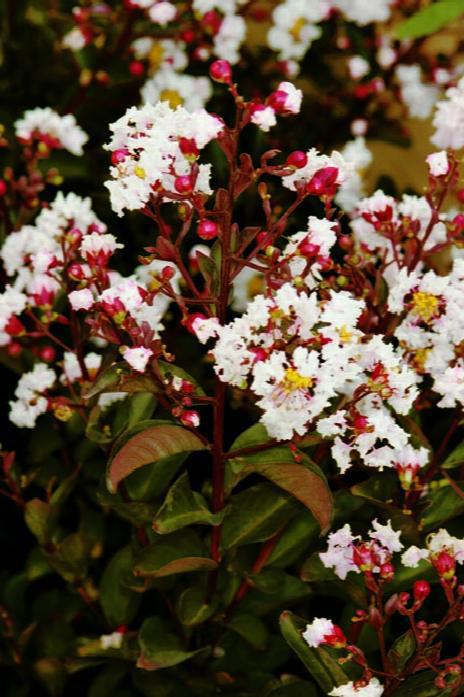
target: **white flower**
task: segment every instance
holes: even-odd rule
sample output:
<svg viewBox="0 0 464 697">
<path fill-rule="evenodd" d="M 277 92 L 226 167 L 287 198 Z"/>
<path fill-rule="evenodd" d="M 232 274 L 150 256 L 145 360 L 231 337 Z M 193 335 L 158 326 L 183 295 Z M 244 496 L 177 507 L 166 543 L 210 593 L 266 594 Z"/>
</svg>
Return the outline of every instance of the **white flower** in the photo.
<svg viewBox="0 0 464 697">
<path fill-rule="evenodd" d="M 370 63 L 361 56 L 357 55 L 352 57 L 348 61 L 348 67 L 350 75 L 354 80 L 358 80 L 368 74 L 370 70 Z"/>
<path fill-rule="evenodd" d="M 196 77 L 183 73 L 175 73 L 169 65 L 164 69 L 157 72 L 154 76 L 147 80 L 141 90 L 142 99 L 146 103 L 155 104 L 159 101 L 166 101 L 174 108 L 180 104 L 188 110 L 191 111 L 202 108 L 210 98 L 212 94 L 212 88 L 211 81 L 206 77 Z"/>
<path fill-rule="evenodd" d="M 88 41 L 85 33 L 81 31 L 80 27 L 75 27 L 71 30 L 63 37 L 62 44 L 64 48 L 67 48 L 73 51 L 80 51 L 87 45 Z"/>
<path fill-rule="evenodd" d="M 439 90 L 436 85 L 423 83 L 421 77 L 421 68 L 417 63 L 412 65 L 398 65 L 395 70 L 395 74 L 400 84 L 401 96 L 408 108 L 411 116 L 421 119 L 425 119 L 430 115 L 439 95 Z"/>
<path fill-rule="evenodd" d="M 68 294 L 68 299 L 74 311 L 82 310 L 88 310 L 94 304 L 94 300 L 92 292 L 87 288 L 79 290 L 75 290 Z"/>
<path fill-rule="evenodd" d="M 173 3 L 165 1 L 157 2 L 149 8 L 148 13 L 149 17 L 154 23 L 159 25 L 164 26 L 175 19 L 177 14 L 177 8 Z"/>
<path fill-rule="evenodd" d="M 136 347 L 134 348 L 127 348 L 124 352 L 123 356 L 126 361 L 135 371 L 143 373 L 145 370 L 148 362 L 150 358 L 153 354 L 152 350 L 145 347 Z"/>
<path fill-rule="evenodd" d="M 56 380 L 56 376 L 53 370 L 42 363 L 38 363 L 34 367 L 32 371 L 22 374 L 15 391 L 16 402 L 10 402 L 10 420 L 17 426 L 21 428 L 33 428 L 38 416 L 45 413 L 48 407 L 48 400 L 42 394 L 52 387 Z"/>
<path fill-rule="evenodd" d="M 72 114 L 68 114 L 61 116 L 50 108 L 46 107 L 44 108 L 36 108 L 25 112 L 23 117 L 15 122 L 15 130 L 18 138 L 28 141 L 35 138 L 48 137 L 52 139 L 55 147 L 60 147 L 66 149 L 73 154 L 80 155 L 83 153 L 83 146 L 89 138 L 77 124 L 75 118 Z M 48 145 L 51 140 L 47 140 Z"/>
<path fill-rule="evenodd" d="M 355 564 L 353 560 L 353 543 L 357 538 L 352 535 L 350 525 L 345 523 L 345 526 L 337 531 L 329 534 L 328 539 L 328 548 L 326 552 L 318 554 L 325 567 L 329 568 L 333 568 L 335 573 L 340 579 L 344 580 L 349 572 L 353 571 L 359 574 L 359 569 Z"/>
<path fill-rule="evenodd" d="M 326 636 L 331 635 L 334 629 L 334 625 L 332 621 L 325 618 L 316 618 L 312 623 L 307 625 L 305 630 L 302 635 L 309 647 L 316 648 L 323 643 Z"/>
<path fill-rule="evenodd" d="M 113 649 L 117 649 L 121 648 L 123 641 L 123 633 L 119 632 L 113 632 L 112 634 L 104 635 L 100 636 L 100 642 L 101 646 L 104 650 Z"/>
<path fill-rule="evenodd" d="M 449 165 L 447 152 L 444 150 L 438 152 L 430 154 L 426 159 L 426 161 L 429 166 L 430 174 L 435 177 L 444 176 L 448 173 L 449 169 Z"/>
<path fill-rule="evenodd" d="M 431 139 L 432 143 L 439 148 L 449 148 L 457 150 L 464 146 L 464 78 L 461 78 L 456 87 L 452 87 L 447 90 L 445 99 L 437 103 L 433 119 L 433 124 L 435 131 Z"/>
<path fill-rule="evenodd" d="M 348 20 L 352 21 L 361 26 L 374 22 L 383 22 L 388 20 L 394 0 L 376 0 L 373 2 L 370 0 L 333 0 L 333 5 L 343 13 Z"/>
<path fill-rule="evenodd" d="M 251 118 L 251 122 L 259 127 L 262 131 L 267 132 L 269 131 L 271 127 L 275 126 L 277 122 L 274 109 L 270 106 L 258 105 L 253 110 Z"/>
<path fill-rule="evenodd" d="M 394 531 L 391 526 L 391 521 L 388 521 L 386 525 L 381 524 L 375 519 L 372 523 L 374 529 L 369 532 L 370 538 L 375 540 L 383 547 L 392 553 L 401 551 L 403 549 L 403 545 L 400 541 L 401 531 Z"/>
<path fill-rule="evenodd" d="M 420 561 L 428 558 L 428 551 L 424 549 L 421 549 L 416 546 L 411 546 L 402 554 L 401 559 L 403 565 L 407 567 L 413 568 L 417 567 Z"/>
<path fill-rule="evenodd" d="M 384 691 L 383 687 L 377 678 L 374 677 L 370 679 L 369 683 L 359 686 L 358 686 L 352 681 L 333 689 L 329 694 L 332 697 L 381 697 Z"/>
<path fill-rule="evenodd" d="M 277 86 L 277 91 L 285 93 L 287 95 L 284 104 L 284 108 L 286 112 L 293 114 L 298 114 L 301 108 L 302 98 L 303 100 L 303 94 L 301 90 L 296 88 L 292 83 L 288 82 L 282 82 Z"/>
<path fill-rule="evenodd" d="M 282 181 L 285 187 L 295 191 L 295 183 L 301 180 L 306 182 L 310 181 L 317 171 L 328 167 L 332 167 L 338 170 L 336 181 L 338 185 L 343 183 L 353 168 L 351 164 L 345 161 L 344 157 L 338 151 L 333 151 L 330 156 L 321 155 L 314 147 L 307 152 L 308 163 L 304 167 L 297 170 L 293 174 L 283 177 Z"/>
</svg>

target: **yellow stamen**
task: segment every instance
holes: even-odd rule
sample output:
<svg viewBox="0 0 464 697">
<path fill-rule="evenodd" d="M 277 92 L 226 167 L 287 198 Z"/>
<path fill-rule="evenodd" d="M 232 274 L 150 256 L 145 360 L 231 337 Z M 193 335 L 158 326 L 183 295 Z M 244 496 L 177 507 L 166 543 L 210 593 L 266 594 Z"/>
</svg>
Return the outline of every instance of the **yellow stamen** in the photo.
<svg viewBox="0 0 464 697">
<path fill-rule="evenodd" d="M 136 166 L 134 169 L 134 173 L 137 177 L 141 179 L 145 179 L 146 178 L 146 174 L 145 169 L 139 166 Z"/>
<path fill-rule="evenodd" d="M 256 274 L 248 280 L 247 289 L 247 293 L 248 297 L 253 298 L 257 295 L 263 292 L 264 288 L 264 283 L 263 278 L 260 274 Z"/>
<path fill-rule="evenodd" d="M 152 47 L 148 55 L 148 59 L 151 67 L 154 71 L 160 68 L 164 57 L 165 51 L 163 47 L 160 43 L 155 43 Z"/>
<path fill-rule="evenodd" d="M 167 101 L 170 107 L 174 109 L 179 106 L 183 105 L 184 101 L 178 92 L 175 90 L 166 89 L 161 91 L 160 96 L 160 101 Z"/>
<path fill-rule="evenodd" d="M 340 341 L 343 343 L 350 343 L 352 339 L 353 335 L 353 333 L 347 330 L 346 326 L 344 325 L 340 328 L 339 333 Z"/>
<path fill-rule="evenodd" d="M 425 322 L 430 321 L 431 318 L 437 314 L 439 303 L 438 297 L 432 294 L 418 291 L 413 294 L 413 306 L 412 311 Z"/>
<path fill-rule="evenodd" d="M 289 33 L 295 41 L 299 41 L 301 33 L 302 29 L 306 26 L 307 22 L 305 18 L 302 17 L 297 20 L 296 21 L 289 31 Z"/>
<path fill-rule="evenodd" d="M 300 375 L 296 369 L 292 368 L 288 368 L 285 372 L 285 376 L 283 382 L 283 390 L 289 393 L 296 391 L 296 390 L 309 389 L 313 386 L 314 382 L 312 378 L 308 376 L 304 376 Z"/>
</svg>

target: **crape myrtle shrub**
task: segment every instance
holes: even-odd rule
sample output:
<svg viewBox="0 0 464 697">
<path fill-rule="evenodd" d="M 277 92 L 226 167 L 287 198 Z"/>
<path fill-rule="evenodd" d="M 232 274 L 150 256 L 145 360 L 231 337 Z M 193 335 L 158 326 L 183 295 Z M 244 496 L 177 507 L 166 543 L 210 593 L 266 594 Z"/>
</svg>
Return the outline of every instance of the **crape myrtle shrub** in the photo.
<svg viewBox="0 0 464 697">
<path fill-rule="evenodd" d="M 183 3 L 131 0 L 125 3 L 5 2 L 2 6 L 2 74 L 0 203 L 2 280 L 0 334 L 4 394 L 1 481 L 0 664 L 2 695 L 242 695 L 366 697 L 459 695 L 464 691 L 463 613 L 462 432 L 464 318 L 463 215 L 459 212 L 464 193 L 459 152 L 464 144 L 464 84 L 459 63 L 459 31 L 453 57 L 427 51 L 427 36 L 460 16 L 460 4 L 347 0 L 288 0 L 272 3 L 198 0 Z M 407 115 L 434 120 L 422 191 L 370 188 L 362 175 L 372 160 L 368 138 L 384 138 L 408 146 Z"/>
</svg>

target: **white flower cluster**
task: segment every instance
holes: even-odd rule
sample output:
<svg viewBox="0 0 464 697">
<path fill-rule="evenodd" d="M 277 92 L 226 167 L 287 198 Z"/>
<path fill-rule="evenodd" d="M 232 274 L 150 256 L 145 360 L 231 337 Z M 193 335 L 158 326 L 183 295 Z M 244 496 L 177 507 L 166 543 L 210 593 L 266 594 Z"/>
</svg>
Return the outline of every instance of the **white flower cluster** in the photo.
<svg viewBox="0 0 464 697">
<path fill-rule="evenodd" d="M 15 122 L 15 129 L 16 135 L 19 139 L 28 143 L 36 140 L 40 141 L 49 148 L 63 148 L 75 155 L 82 155 L 84 146 L 88 139 L 87 135 L 77 124 L 75 118 L 71 113 L 61 116 L 49 107 L 41 108 L 40 107 L 25 112 L 23 117 Z"/>
<path fill-rule="evenodd" d="M 194 156 L 222 131 L 223 125 L 220 119 L 201 109 L 190 112 L 180 106 L 173 110 L 166 102 L 160 102 L 155 106 L 148 104 L 140 108 L 130 108 L 124 116 L 110 126 L 113 136 L 106 148 L 113 153 L 112 179 L 105 183 L 110 192 L 113 209 L 121 216 L 124 209 L 132 210 L 144 208 L 156 191 L 175 192 L 176 181 L 180 178 L 191 178 L 191 157 L 183 153 L 179 143 L 184 138 L 194 150 Z M 210 165 L 199 165 L 195 180 L 190 183 L 195 192 L 209 194 Z"/>
<path fill-rule="evenodd" d="M 26 294 L 21 301 L 23 310 L 27 302 L 33 305 L 50 305 L 61 287 L 61 275 L 63 271 L 63 247 L 77 239 L 81 254 L 84 259 L 91 251 L 103 246 L 112 251 L 119 246 L 112 235 L 105 234 L 106 226 L 98 220 L 91 208 L 91 202 L 89 198 L 84 199 L 72 193 L 65 195 L 59 192 L 49 208 L 44 208 L 37 217 L 34 225 L 26 225 L 9 235 L 6 239 L 0 251 L 0 256 L 7 274 L 12 280 L 12 286 L 16 292 Z M 0 304 L 9 305 L 14 297 L 8 290 L 4 302 L 0 300 Z M 15 295 L 16 303 L 19 303 L 19 296 Z M 19 314 L 16 309 L 13 314 Z"/>
<path fill-rule="evenodd" d="M 396 244 L 396 257 L 392 243 L 392 237 L 396 242 L 399 230 L 405 238 L 412 235 L 419 240 L 425 240 L 424 249 L 427 251 L 447 240 L 447 231 L 444 217 L 436 222 L 429 231 L 429 225 L 432 215 L 432 211 L 425 197 L 404 194 L 398 203 L 393 197 L 385 195 L 383 191 L 378 190 L 371 196 L 360 200 L 353 213 L 351 225 L 355 240 L 363 251 L 372 253 L 377 258 L 384 257 L 387 267 L 385 276 L 387 280 L 394 280 L 398 272 L 397 260 L 402 260 L 404 256 L 400 246 Z"/>
<path fill-rule="evenodd" d="M 359 201 L 364 195 L 363 173 L 372 162 L 372 152 L 367 148 L 364 136 L 359 136 L 346 144 L 340 153 L 346 163 L 352 166 L 352 169 L 340 186 L 335 197 L 335 202 L 345 211 L 349 213 L 355 209 Z"/>
<path fill-rule="evenodd" d="M 395 75 L 400 85 L 401 98 L 408 109 L 410 116 L 414 118 L 425 119 L 430 116 L 438 98 L 440 91 L 436 85 L 424 83 L 422 79 L 421 67 L 416 63 L 411 65 L 398 65 L 395 70 Z"/>
<path fill-rule="evenodd" d="M 394 4 L 395 0 L 376 0 L 374 3 L 369 0 L 332 0 L 332 6 L 342 12 L 346 19 L 359 25 L 362 26 L 375 22 L 383 22 L 388 20 L 391 13 L 391 9 Z"/>
<path fill-rule="evenodd" d="M 408 273 L 407 269 L 402 269 L 391 286 L 388 298 L 388 306 L 391 312 L 405 315 L 395 331 L 406 359 L 418 374 L 429 374 L 434 380 L 434 390 L 443 396 L 438 406 L 453 407 L 458 403 L 464 403 L 464 373 L 462 361 L 462 348 L 464 344 L 464 318 L 462 314 L 462 301 L 464 290 L 464 260 L 457 259 L 451 271 L 447 276 L 439 276 L 432 270 L 425 273 L 417 272 Z"/>
<path fill-rule="evenodd" d="M 355 683 L 351 681 L 335 688 L 329 693 L 330 697 L 382 697 L 384 690 L 383 686 L 377 678 L 373 677 L 369 681 L 368 683 Z"/>
<path fill-rule="evenodd" d="M 449 88 L 446 92 L 445 99 L 437 103 L 433 120 L 433 124 L 435 131 L 431 139 L 432 143 L 439 148 L 449 148 L 458 150 L 464 146 L 464 78 L 461 78 L 456 87 Z"/>
<path fill-rule="evenodd" d="M 338 437 L 333 455 L 343 470 L 349 466 L 351 449 L 356 448 L 375 466 L 382 466 L 378 461 L 377 439 L 387 438 L 397 449 L 406 446 L 408 437 L 397 424 L 386 405 L 404 414 L 409 410 L 417 394 L 415 373 L 401 363 L 401 356 L 378 335 L 368 339 L 355 327 L 365 304 L 345 292 L 331 292 L 329 300 L 319 301 L 315 292 L 299 291 L 290 283 L 286 283 L 272 294 L 256 296 L 243 315 L 223 327 L 214 319 L 196 319 L 194 329 L 201 342 L 216 336 L 216 342 L 212 351 L 218 376 L 224 381 L 241 388 L 249 388 L 258 398 L 257 404 L 264 411 L 261 420 L 271 436 L 281 440 L 290 439 L 295 434 L 304 435 L 310 425 L 330 404 L 337 395 L 350 398 L 364 390 L 363 407 L 367 408 L 369 421 L 362 436 L 345 445 L 341 438 L 350 428 L 343 410 L 334 416 L 319 420 L 319 429 L 323 435 Z M 343 450 L 343 459 L 337 452 Z"/>
<path fill-rule="evenodd" d="M 240 59 L 240 48 L 245 40 L 246 36 L 246 21 L 236 12 L 247 0 L 193 0 L 193 8 L 201 19 L 202 16 L 209 12 L 215 11 L 220 13 L 219 25 L 214 32 L 213 47 L 214 54 L 219 58 L 227 61 L 232 64 L 236 64 Z"/>
<path fill-rule="evenodd" d="M 133 7 L 137 7 L 146 11 L 148 16 L 154 24 L 164 26 L 173 21 L 177 15 L 177 8 L 174 4 L 165 0 L 130 0 L 130 5 Z"/>
<path fill-rule="evenodd" d="M 454 563 L 464 564 L 464 540 L 455 537 L 449 534 L 447 530 L 442 528 L 428 536 L 426 548 L 420 548 L 416 546 L 409 547 L 402 555 L 401 560 L 404 566 L 414 568 L 416 568 L 421 560 L 426 560 L 431 562 L 440 571 L 454 571 Z M 444 563 L 448 562 L 445 567 L 439 568 Z"/>
<path fill-rule="evenodd" d="M 34 367 L 32 371 L 22 375 L 15 390 L 16 401 L 10 402 L 10 420 L 17 426 L 21 428 L 33 428 L 38 416 L 46 412 L 48 407 L 48 401 L 44 394 L 52 387 L 56 380 L 56 376 L 54 371 L 42 363 L 38 363 Z"/>
<path fill-rule="evenodd" d="M 346 161 L 340 152 L 333 151 L 331 155 L 320 154 L 315 148 L 311 148 L 307 153 L 307 162 L 305 166 L 296 170 L 294 173 L 283 177 L 282 182 L 285 187 L 291 190 L 295 190 L 297 182 L 303 182 L 309 184 L 318 173 L 324 170 L 333 169 L 334 179 L 334 183 L 338 186 L 342 185 L 347 179 L 354 168 L 353 164 Z"/>
<path fill-rule="evenodd" d="M 390 520 L 384 525 L 375 520 L 371 523 L 373 527 L 368 533 L 369 541 L 363 541 L 361 537 L 352 535 L 350 524 L 345 524 L 343 528 L 329 534 L 327 551 L 319 554 L 322 562 L 326 568 L 332 568 L 334 572 L 341 580 L 345 580 L 349 572 L 361 573 L 362 572 L 377 573 L 381 572 L 381 566 L 389 562 L 393 554 L 399 552 L 404 548 L 400 540 L 401 533 L 392 529 Z"/>
<path fill-rule="evenodd" d="M 272 17 L 273 25 L 269 31 L 267 38 L 270 49 L 278 51 L 280 59 L 285 61 L 289 60 L 300 61 L 315 40 L 321 36 L 321 28 L 317 25 L 328 17 L 331 7 L 329 0 L 285 0 L 274 9 Z"/>
<path fill-rule="evenodd" d="M 183 73 L 179 73 L 169 68 L 156 72 L 154 76 L 147 80 L 141 90 L 142 99 L 144 103 L 156 104 L 159 101 L 165 101 L 173 108 L 180 105 L 191 111 L 204 107 L 212 95 L 212 85 L 210 79 L 206 77 L 196 77 Z"/>
</svg>

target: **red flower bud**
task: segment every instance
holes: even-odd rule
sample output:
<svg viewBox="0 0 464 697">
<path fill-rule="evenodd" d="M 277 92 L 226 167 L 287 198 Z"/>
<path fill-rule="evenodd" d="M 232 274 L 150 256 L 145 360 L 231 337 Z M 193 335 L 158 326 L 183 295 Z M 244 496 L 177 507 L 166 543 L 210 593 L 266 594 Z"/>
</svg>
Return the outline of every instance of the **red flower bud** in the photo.
<svg viewBox="0 0 464 697">
<path fill-rule="evenodd" d="M 285 91 L 279 90 L 272 92 L 267 101 L 269 105 L 278 113 L 282 113 L 286 111 L 286 102 L 288 98 L 288 94 Z"/>
<path fill-rule="evenodd" d="M 179 141 L 179 147 L 182 153 L 189 161 L 193 161 L 197 159 L 199 155 L 199 150 L 197 145 L 195 139 L 191 138 L 186 138 L 182 137 Z"/>
<path fill-rule="evenodd" d="M 51 363 L 55 361 L 56 357 L 56 353 L 55 349 L 51 346 L 46 346 L 42 348 L 41 348 L 39 353 L 39 357 L 44 361 L 48 363 Z"/>
<path fill-rule="evenodd" d="M 430 593 L 430 585 L 427 581 L 423 580 L 417 580 L 413 586 L 413 596 L 415 601 L 421 603 L 427 598 Z"/>
<path fill-rule="evenodd" d="M 286 161 L 286 165 L 298 169 L 302 168 L 306 166 L 308 160 L 306 152 L 296 150 L 289 154 Z"/>
<path fill-rule="evenodd" d="M 222 83 L 230 83 L 232 78 L 232 71 L 231 66 L 229 62 L 225 60 L 217 60 L 211 64 L 210 69 L 210 76 L 214 81 Z"/>
<path fill-rule="evenodd" d="M 16 316 L 12 315 L 9 319 L 4 328 L 5 333 L 11 336 L 22 336 L 25 332 L 25 328 L 23 324 Z"/>
<path fill-rule="evenodd" d="M 183 41 L 188 44 L 193 43 L 193 41 L 195 41 L 196 36 L 195 32 L 191 29 L 187 29 L 183 31 L 182 31 L 180 35 L 180 39 Z"/>
<path fill-rule="evenodd" d="M 198 223 L 197 233 L 200 238 L 204 240 L 211 240 L 217 237 L 218 231 L 218 227 L 217 223 L 211 220 L 207 219 L 203 219 Z"/>
<path fill-rule="evenodd" d="M 348 251 L 353 247 L 354 243 L 352 236 L 346 235 L 340 235 L 338 238 L 338 244 L 343 250 Z"/>
<path fill-rule="evenodd" d="M 432 557 L 432 562 L 436 570 L 441 577 L 446 580 L 449 580 L 453 578 L 455 571 L 455 561 L 454 557 L 450 555 L 447 551 L 440 551 L 437 555 Z"/>
<path fill-rule="evenodd" d="M 460 230 L 464 228 L 464 215 L 462 214 L 457 214 L 452 221 L 455 226 L 460 229 Z"/>
<path fill-rule="evenodd" d="M 22 352 L 23 348 L 20 344 L 16 342 L 13 342 L 8 345 L 7 350 L 8 354 L 13 358 L 15 358 L 19 356 Z"/>
<path fill-rule="evenodd" d="M 339 171 L 337 167 L 328 166 L 317 171 L 309 182 L 307 183 L 306 188 L 307 193 L 319 196 L 326 194 L 333 195 L 336 189 L 336 182 Z"/>
<path fill-rule="evenodd" d="M 380 575 L 383 580 L 387 582 L 389 582 L 393 579 L 395 570 L 394 566 L 390 563 L 386 563 L 381 565 L 380 570 Z"/>
<path fill-rule="evenodd" d="M 134 76 L 135 77 L 139 77 L 144 75 L 145 71 L 145 67 L 143 63 L 143 62 L 135 60 L 130 63 L 129 68 L 130 74 Z"/>
<path fill-rule="evenodd" d="M 162 280 L 167 281 L 171 280 L 174 276 L 176 272 L 174 267 L 169 265 L 168 265 L 162 268 L 161 275 Z"/>
<path fill-rule="evenodd" d="M 183 194 L 187 194 L 191 193 L 193 188 L 192 179 L 190 175 L 182 175 L 176 177 L 174 181 L 174 187 L 178 193 Z"/>
<path fill-rule="evenodd" d="M 7 184 L 4 179 L 0 179 L 0 197 L 5 195 L 7 191 Z"/>
<path fill-rule="evenodd" d="M 126 158 L 129 153 L 128 149 L 124 148 L 123 148 L 116 150 L 112 153 L 111 158 L 112 164 L 115 165 L 122 163 Z"/>
</svg>

